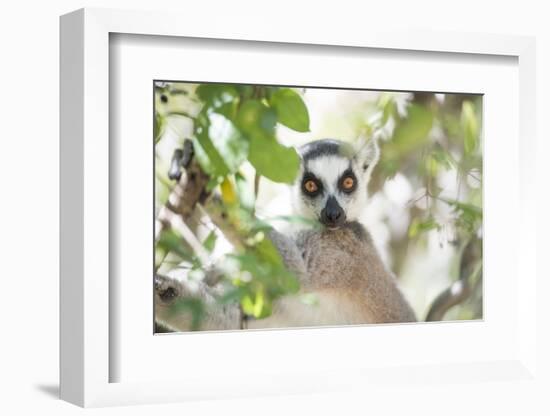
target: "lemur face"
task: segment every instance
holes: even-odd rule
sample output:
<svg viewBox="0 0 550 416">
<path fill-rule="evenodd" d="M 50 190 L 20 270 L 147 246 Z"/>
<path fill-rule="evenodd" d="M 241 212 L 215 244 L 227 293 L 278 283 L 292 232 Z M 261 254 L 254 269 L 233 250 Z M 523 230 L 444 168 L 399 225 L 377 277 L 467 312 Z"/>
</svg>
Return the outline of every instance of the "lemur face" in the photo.
<svg viewBox="0 0 550 416">
<path fill-rule="evenodd" d="M 318 220 L 330 229 L 337 228 L 346 222 L 358 220 L 367 200 L 367 186 L 372 170 L 378 159 L 379 151 L 374 139 L 368 142 L 364 140 L 357 146 L 336 140 L 324 139 L 309 143 L 299 149 L 302 160 L 302 165 L 296 182 L 294 186 L 294 209 L 297 214 L 305 217 Z"/>
</svg>

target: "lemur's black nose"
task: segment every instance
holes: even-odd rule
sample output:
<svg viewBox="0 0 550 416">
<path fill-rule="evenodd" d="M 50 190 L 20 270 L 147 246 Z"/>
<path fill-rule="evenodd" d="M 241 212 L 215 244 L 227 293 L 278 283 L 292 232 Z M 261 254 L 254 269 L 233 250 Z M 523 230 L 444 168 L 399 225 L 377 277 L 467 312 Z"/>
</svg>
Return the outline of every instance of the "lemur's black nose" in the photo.
<svg viewBox="0 0 550 416">
<path fill-rule="evenodd" d="M 329 227 L 335 227 L 339 226 L 345 222 L 346 216 L 344 211 L 337 201 L 334 196 L 330 196 L 327 201 L 325 208 L 321 212 L 321 222 L 325 225 Z"/>
</svg>

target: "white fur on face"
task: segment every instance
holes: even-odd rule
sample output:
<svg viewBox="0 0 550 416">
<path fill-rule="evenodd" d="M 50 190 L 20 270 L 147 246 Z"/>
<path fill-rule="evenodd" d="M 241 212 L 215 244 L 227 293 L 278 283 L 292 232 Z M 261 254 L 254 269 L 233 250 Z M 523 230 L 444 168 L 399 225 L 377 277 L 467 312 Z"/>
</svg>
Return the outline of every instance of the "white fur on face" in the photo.
<svg viewBox="0 0 550 416">
<path fill-rule="evenodd" d="M 351 165 L 350 160 L 341 157 L 333 156 L 323 156 L 310 161 L 307 163 L 308 171 L 314 174 L 317 178 L 321 180 L 326 193 L 336 196 L 338 190 L 337 183 L 338 185 L 338 180 L 341 176 Z"/>
<path fill-rule="evenodd" d="M 330 155 L 328 156 L 322 156 L 307 162 L 307 171 L 313 174 L 322 182 L 323 188 L 323 193 L 315 198 L 311 198 L 303 194 L 301 187 L 302 179 L 304 171 L 302 166 L 296 183 L 293 190 L 294 209 L 297 214 L 312 219 L 318 219 L 322 210 L 326 205 L 328 199 L 331 195 L 335 198 L 346 214 L 347 221 L 354 221 L 358 219 L 367 201 L 367 183 L 371 168 L 364 172 L 359 162 L 340 156 Z M 345 171 L 351 168 L 355 175 L 358 182 L 356 190 L 351 194 L 345 194 L 338 189 L 338 182 Z"/>
</svg>

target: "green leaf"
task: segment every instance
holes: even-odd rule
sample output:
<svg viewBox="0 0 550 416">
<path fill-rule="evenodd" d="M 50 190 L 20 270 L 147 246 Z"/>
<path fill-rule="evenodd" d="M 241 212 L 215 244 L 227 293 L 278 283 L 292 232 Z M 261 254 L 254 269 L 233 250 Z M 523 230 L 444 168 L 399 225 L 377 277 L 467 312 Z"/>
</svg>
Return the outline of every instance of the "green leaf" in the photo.
<svg viewBox="0 0 550 416">
<path fill-rule="evenodd" d="M 433 113 L 423 105 L 413 104 L 408 107 L 408 113 L 406 119 L 397 126 L 394 133 L 392 142 L 403 147 L 402 151 L 405 152 L 413 149 L 424 143 L 428 139 L 428 135 L 433 125 Z"/>
<path fill-rule="evenodd" d="M 245 270 L 249 272 L 256 278 L 258 278 L 264 275 L 268 272 L 267 268 L 261 263 L 256 255 L 252 251 L 248 251 L 244 254 L 229 254 L 227 258 L 233 259 L 237 261 L 239 265 L 241 270 Z"/>
<path fill-rule="evenodd" d="M 245 99 L 251 98 L 254 94 L 256 88 L 252 85 L 245 84 L 241 84 L 239 85 L 235 85 L 235 87 L 242 98 Z"/>
<path fill-rule="evenodd" d="M 187 298 L 183 299 L 178 299 L 170 308 L 169 313 L 173 315 L 184 313 L 191 313 L 191 330 L 194 331 L 199 330 L 201 322 L 204 317 L 205 313 L 205 306 L 202 300 L 197 298 Z"/>
<path fill-rule="evenodd" d="M 242 104 L 237 116 L 237 124 L 240 129 L 248 135 L 251 136 L 257 135 L 262 137 L 274 135 L 275 125 L 277 121 L 277 116 L 274 110 L 268 107 L 257 100 L 247 100 Z"/>
<path fill-rule="evenodd" d="M 253 210 L 255 202 L 255 197 L 254 190 L 249 186 L 245 177 L 239 172 L 235 172 L 235 183 L 241 206 L 245 209 L 249 211 Z"/>
<path fill-rule="evenodd" d="M 206 185 L 206 191 L 209 192 L 213 191 L 222 181 L 224 179 L 221 177 L 211 177 Z"/>
<path fill-rule="evenodd" d="M 222 296 L 218 298 L 218 302 L 223 305 L 234 303 L 239 303 L 243 297 L 247 294 L 247 287 L 236 287 L 234 286 L 224 292 Z"/>
<path fill-rule="evenodd" d="M 184 246 L 182 237 L 174 230 L 169 228 L 162 231 L 157 242 L 157 247 L 164 251 L 166 253 L 172 253 L 178 256 L 182 260 L 193 261 L 194 259 L 193 255 L 189 252 L 185 246 Z"/>
<path fill-rule="evenodd" d="M 428 142 L 429 134 L 433 124 L 434 115 L 429 109 L 424 106 L 417 104 L 411 104 L 408 108 L 408 113 L 406 118 L 398 122 L 393 134 L 392 140 L 384 143 L 381 152 L 381 167 L 387 177 L 393 177 L 400 167 L 400 162 L 402 158 L 413 154 L 421 148 Z"/>
<path fill-rule="evenodd" d="M 434 229 L 438 229 L 439 225 L 433 218 L 429 218 L 425 220 L 420 220 L 416 217 L 412 222 L 409 228 L 408 234 L 409 238 L 413 238 L 421 233 L 429 231 Z"/>
<path fill-rule="evenodd" d="M 453 206 L 458 210 L 460 210 L 464 212 L 468 212 L 470 215 L 475 216 L 481 217 L 482 215 L 482 209 L 479 207 L 472 204 L 457 201 L 453 200 L 443 199 L 444 201 Z"/>
<path fill-rule="evenodd" d="M 306 106 L 299 94 L 288 88 L 284 88 L 275 92 L 270 99 L 270 104 L 276 111 L 278 122 L 290 128 L 299 132 L 309 132 L 309 114 Z"/>
<path fill-rule="evenodd" d="M 295 179 L 299 169 L 300 163 L 300 159 L 295 149 L 281 145 L 273 137 L 267 137 L 251 136 L 248 159 L 260 175 L 262 175 L 275 182 L 292 183 Z"/>
<path fill-rule="evenodd" d="M 214 111 L 210 111 L 206 117 L 201 120 L 201 125 L 198 126 L 195 133 L 196 141 L 198 145 L 195 149 L 198 161 L 203 169 L 212 176 L 223 176 L 235 172 L 246 159 L 248 155 L 249 145 L 248 141 L 228 118 Z"/>
<path fill-rule="evenodd" d="M 228 174 L 229 170 L 222 157 L 212 142 L 208 134 L 201 134 L 196 135 L 193 142 L 194 148 L 195 156 L 204 171 L 213 177 L 224 176 Z"/>
<path fill-rule="evenodd" d="M 160 140 L 164 132 L 165 128 L 165 121 L 163 116 L 162 116 L 157 112 L 155 112 L 153 131 L 155 144 Z"/>
<path fill-rule="evenodd" d="M 270 299 L 266 294 L 262 286 L 261 285 L 256 292 L 252 294 L 248 294 L 243 297 L 241 301 L 241 305 L 244 313 L 254 316 L 256 319 L 260 319 L 265 318 L 271 315 L 272 311 L 272 303 Z"/>
<path fill-rule="evenodd" d="M 475 205 L 454 200 L 450 200 L 442 198 L 443 201 L 447 203 L 453 207 L 455 212 L 458 216 L 458 224 L 467 230 L 471 232 L 473 231 L 481 224 L 483 213 L 481 208 Z"/>
<path fill-rule="evenodd" d="M 306 227 L 310 229 L 320 230 L 325 227 L 318 221 L 319 220 L 297 215 L 282 215 L 270 218 L 266 218 L 265 221 L 260 222 L 258 226 L 262 226 L 264 224 L 270 224 L 274 222 L 280 221 L 284 221 L 290 225 L 296 225 L 302 227 Z"/>
<path fill-rule="evenodd" d="M 226 164 L 231 172 L 235 172 L 246 159 L 248 154 L 248 142 L 246 139 L 230 120 L 220 114 L 214 113 L 209 115 L 210 120 L 210 124 L 208 132 L 211 139 L 218 150 L 223 157 Z"/>
<path fill-rule="evenodd" d="M 196 90 L 196 95 L 207 105 L 215 108 L 221 106 L 226 103 L 229 103 L 238 97 L 238 91 L 234 86 L 226 84 L 201 84 Z"/>
<path fill-rule="evenodd" d="M 282 266 L 283 264 L 282 258 L 275 246 L 268 238 L 263 238 L 254 246 L 260 258 L 274 265 L 278 266 Z"/>
<path fill-rule="evenodd" d="M 269 101 L 273 95 L 282 88 L 280 87 L 273 86 L 271 87 L 265 87 L 266 97 Z"/>
<path fill-rule="evenodd" d="M 432 152 L 431 156 L 436 163 L 446 170 L 456 167 L 456 163 L 451 154 L 442 148 L 441 145 L 437 145 Z"/>
<path fill-rule="evenodd" d="M 216 232 L 213 229 L 208 235 L 204 241 L 203 244 L 204 248 L 210 253 L 214 250 L 216 244 L 217 238 Z"/>
<path fill-rule="evenodd" d="M 382 109 L 382 117 L 381 124 L 382 126 L 386 124 L 390 118 L 394 118 L 397 113 L 397 107 L 394 99 L 392 95 L 385 93 L 387 94 L 382 94 L 378 102 L 378 107 Z"/>
<path fill-rule="evenodd" d="M 251 276 L 250 280 L 240 280 L 232 282 L 236 287 L 223 302 L 229 302 L 235 299 L 239 299 L 244 312 L 257 318 L 264 318 L 271 314 L 273 301 L 280 296 L 290 293 L 295 293 L 299 291 L 299 283 L 295 276 L 286 269 L 279 254 L 269 239 L 263 238 L 252 247 L 248 247 L 244 254 L 232 254 L 227 257 L 236 260 L 241 272 L 247 272 Z"/>
<path fill-rule="evenodd" d="M 464 150 L 467 155 L 471 154 L 478 148 L 479 132 L 478 134 L 479 128 L 478 123 L 475 112 L 475 108 L 473 103 L 469 101 L 464 101 L 462 105 L 461 120 L 461 124 L 464 135 Z"/>
<path fill-rule="evenodd" d="M 265 285 L 270 295 L 275 296 L 281 295 L 287 293 L 294 293 L 299 290 L 299 283 L 295 276 L 287 270 L 276 250 L 274 256 L 279 258 L 270 258 L 270 254 L 264 251 L 253 249 L 248 249 L 245 254 L 235 255 L 230 255 L 230 257 L 238 261 L 241 270 L 248 271 L 253 277 L 253 281 L 249 284 L 260 283 Z M 266 250 L 266 246 L 261 250 Z"/>
<path fill-rule="evenodd" d="M 236 116 L 238 107 L 238 100 L 233 100 L 233 101 L 222 104 L 221 106 L 215 107 L 215 112 L 224 116 L 233 122 Z"/>
</svg>

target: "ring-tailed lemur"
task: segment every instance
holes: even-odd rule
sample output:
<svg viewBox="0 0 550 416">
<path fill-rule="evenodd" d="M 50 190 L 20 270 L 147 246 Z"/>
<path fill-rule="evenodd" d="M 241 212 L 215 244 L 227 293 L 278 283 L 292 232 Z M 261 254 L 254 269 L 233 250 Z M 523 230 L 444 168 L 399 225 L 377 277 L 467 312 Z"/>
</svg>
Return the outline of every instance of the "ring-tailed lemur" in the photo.
<svg viewBox="0 0 550 416">
<path fill-rule="evenodd" d="M 359 147 L 341 141 L 324 139 L 312 142 L 299 149 L 302 163 L 293 190 L 293 206 L 296 214 L 320 221 L 325 226 L 320 230 L 302 230 L 290 235 L 284 235 L 274 230 L 269 236 L 281 254 L 288 268 L 297 275 L 301 285 L 300 294 L 284 296 L 275 303 L 272 316 L 258 320 L 245 320 L 245 327 L 250 328 L 359 324 L 416 321 L 414 313 L 398 288 L 394 277 L 385 267 L 368 232 L 358 220 L 367 200 L 367 186 L 372 171 L 379 158 L 379 151 L 376 141 L 361 141 Z M 170 314 L 170 303 L 177 298 L 191 296 L 205 300 L 206 312 L 200 328 L 204 330 L 237 329 L 243 327 L 238 305 L 220 307 L 215 301 L 216 292 L 222 290 L 215 285 L 195 284 L 193 288 L 185 283 L 161 277 L 157 281 L 155 309 L 156 321 L 174 330 L 188 330 L 190 326 L 190 314 Z M 305 304 L 302 300 L 304 294 L 314 295 L 315 304 Z"/>
</svg>

